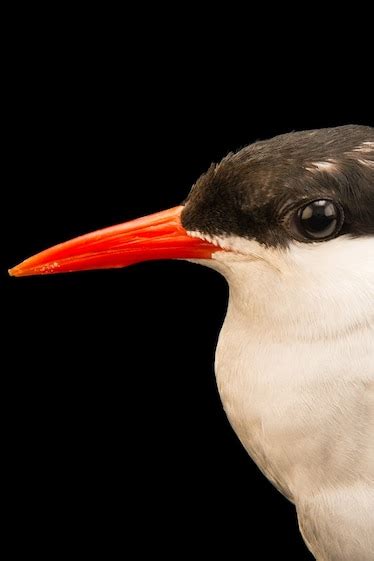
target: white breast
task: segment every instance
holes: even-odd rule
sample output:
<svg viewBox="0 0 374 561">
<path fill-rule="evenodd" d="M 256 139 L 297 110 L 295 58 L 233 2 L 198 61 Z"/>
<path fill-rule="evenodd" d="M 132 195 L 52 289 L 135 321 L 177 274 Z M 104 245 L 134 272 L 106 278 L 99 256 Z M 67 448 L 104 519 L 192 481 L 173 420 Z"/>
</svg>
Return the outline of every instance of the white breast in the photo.
<svg viewBox="0 0 374 561">
<path fill-rule="evenodd" d="M 374 476 L 374 348 L 372 331 L 365 328 L 337 340 L 312 342 L 273 340 L 246 328 L 229 308 L 228 314 L 219 339 L 216 356 L 216 371 L 218 387 L 225 410 L 233 427 L 247 450 L 267 476 L 289 497 L 295 501 L 299 495 L 315 493 L 318 488 L 355 478 L 358 473 Z"/>
<path fill-rule="evenodd" d="M 230 422 L 246 449 L 269 479 L 296 504 L 301 528 L 305 540 L 318 559 L 329 561 L 368 561 L 374 559 L 374 252 L 373 240 L 339 240 L 330 243 L 330 254 L 326 249 L 327 243 L 305 249 L 296 246 L 285 254 L 274 254 L 271 268 L 261 257 L 260 248 L 256 247 L 258 261 L 250 263 L 219 254 L 217 268 L 226 276 L 230 286 L 230 300 L 227 316 L 220 335 L 216 356 L 216 376 L 221 399 Z"/>
</svg>

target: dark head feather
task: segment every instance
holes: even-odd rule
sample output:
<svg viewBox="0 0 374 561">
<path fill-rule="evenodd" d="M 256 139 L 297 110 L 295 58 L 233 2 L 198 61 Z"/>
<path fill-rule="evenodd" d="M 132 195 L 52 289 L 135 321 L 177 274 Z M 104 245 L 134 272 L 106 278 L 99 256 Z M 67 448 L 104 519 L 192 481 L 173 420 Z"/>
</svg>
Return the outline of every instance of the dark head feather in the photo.
<svg viewBox="0 0 374 561">
<path fill-rule="evenodd" d="M 233 235 L 255 240 L 266 245 L 287 245 L 291 237 L 284 223 L 286 213 L 309 200 L 328 198 L 336 200 L 344 208 L 345 222 L 340 234 L 363 235 L 374 235 L 374 127 L 348 125 L 340 127 L 283 134 L 272 139 L 255 143 L 227 156 L 217 165 L 213 165 L 198 179 L 185 202 L 185 208 L 182 214 L 182 222 L 187 231 L 197 231 L 203 234 L 224 236 Z"/>
</svg>

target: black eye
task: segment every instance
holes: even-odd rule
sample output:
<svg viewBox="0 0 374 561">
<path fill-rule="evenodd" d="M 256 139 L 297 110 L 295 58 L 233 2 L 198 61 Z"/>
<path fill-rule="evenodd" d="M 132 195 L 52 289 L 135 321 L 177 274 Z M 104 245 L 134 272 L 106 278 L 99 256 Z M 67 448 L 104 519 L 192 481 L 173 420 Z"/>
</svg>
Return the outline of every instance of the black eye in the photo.
<svg viewBox="0 0 374 561">
<path fill-rule="evenodd" d="M 343 210 L 339 204 L 329 200 L 321 199 L 309 203 L 298 209 L 292 220 L 292 230 L 296 238 L 305 241 L 325 240 L 336 236 L 339 232 L 342 226 L 344 218 Z"/>
</svg>

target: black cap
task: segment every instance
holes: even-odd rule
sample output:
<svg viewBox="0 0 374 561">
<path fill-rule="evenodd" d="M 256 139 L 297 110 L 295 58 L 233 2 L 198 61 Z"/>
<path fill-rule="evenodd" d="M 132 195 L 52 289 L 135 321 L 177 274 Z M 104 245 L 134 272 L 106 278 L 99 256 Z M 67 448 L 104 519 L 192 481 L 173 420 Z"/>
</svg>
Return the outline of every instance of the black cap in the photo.
<svg viewBox="0 0 374 561">
<path fill-rule="evenodd" d="M 331 201 L 341 208 L 343 217 L 338 235 L 349 234 L 353 236 L 374 235 L 374 127 L 347 125 L 340 127 L 290 133 L 278 136 L 270 140 L 260 141 L 246 147 L 234 154 L 229 154 L 217 165 L 212 165 L 207 172 L 198 179 L 185 202 L 185 208 L 182 214 L 182 224 L 189 231 L 195 231 L 207 236 L 237 236 L 255 240 L 267 246 L 287 246 L 295 236 L 288 223 L 289 215 L 313 201 Z"/>
</svg>

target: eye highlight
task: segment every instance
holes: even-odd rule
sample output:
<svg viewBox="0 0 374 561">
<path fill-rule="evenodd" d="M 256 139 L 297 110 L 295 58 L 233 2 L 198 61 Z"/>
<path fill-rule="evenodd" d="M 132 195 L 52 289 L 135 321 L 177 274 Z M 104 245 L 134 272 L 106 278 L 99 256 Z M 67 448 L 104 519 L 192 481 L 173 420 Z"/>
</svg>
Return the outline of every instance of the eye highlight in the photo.
<svg viewBox="0 0 374 561">
<path fill-rule="evenodd" d="M 289 223 L 289 227 L 294 237 L 300 241 L 323 241 L 335 237 L 340 231 L 344 221 L 344 213 L 340 204 L 332 200 L 324 199 L 320 199 L 309 202 L 296 210 L 291 217 Z"/>
</svg>

